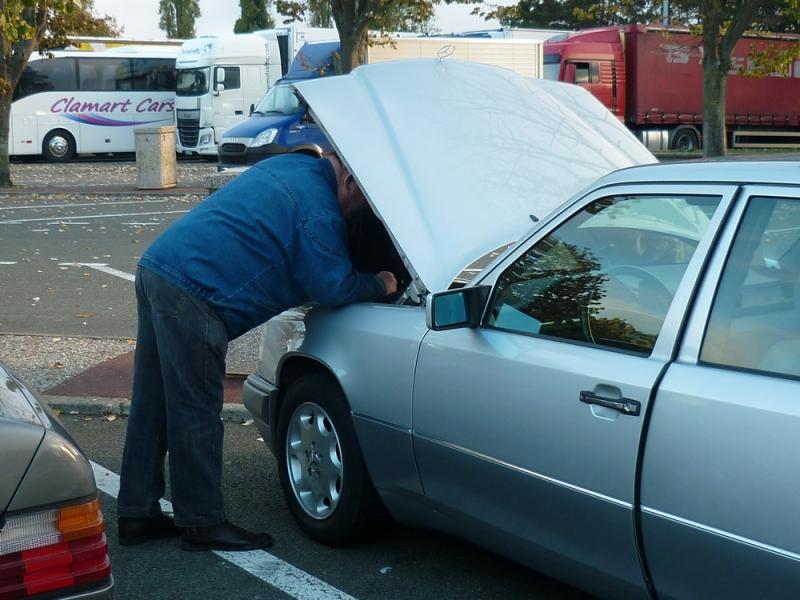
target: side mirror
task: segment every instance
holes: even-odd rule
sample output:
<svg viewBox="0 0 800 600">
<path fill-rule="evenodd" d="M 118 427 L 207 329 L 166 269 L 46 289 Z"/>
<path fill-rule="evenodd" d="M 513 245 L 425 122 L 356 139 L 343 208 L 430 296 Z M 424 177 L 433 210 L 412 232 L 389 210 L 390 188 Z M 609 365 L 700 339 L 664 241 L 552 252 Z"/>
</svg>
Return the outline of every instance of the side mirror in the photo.
<svg viewBox="0 0 800 600">
<path fill-rule="evenodd" d="M 218 94 L 222 92 L 225 88 L 224 84 L 220 83 L 217 83 L 215 87 L 215 92 Z"/>
<path fill-rule="evenodd" d="M 436 331 L 459 328 L 474 328 L 479 326 L 480 322 L 487 299 L 491 290 L 491 286 L 480 286 L 468 287 L 432 294 L 427 305 L 427 326 L 431 329 Z"/>
<path fill-rule="evenodd" d="M 215 73 L 216 84 L 224 83 L 225 79 L 225 68 L 223 67 L 217 67 Z"/>
<path fill-rule="evenodd" d="M 252 115 L 255 110 L 255 105 L 251 103 L 249 111 L 249 115 Z"/>
</svg>

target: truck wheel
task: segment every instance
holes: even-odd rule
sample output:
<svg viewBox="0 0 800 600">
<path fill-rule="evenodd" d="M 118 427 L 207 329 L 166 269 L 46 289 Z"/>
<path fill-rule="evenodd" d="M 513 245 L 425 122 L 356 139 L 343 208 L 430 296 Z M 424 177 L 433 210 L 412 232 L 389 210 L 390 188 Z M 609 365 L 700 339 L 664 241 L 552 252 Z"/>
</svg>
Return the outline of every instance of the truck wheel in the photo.
<svg viewBox="0 0 800 600">
<path fill-rule="evenodd" d="M 75 156 L 76 148 L 76 144 L 72 135 L 66 130 L 57 129 L 50 132 L 44 138 L 42 149 L 42 156 L 49 162 L 66 162 L 70 160 Z"/>
<path fill-rule="evenodd" d="M 302 530 L 313 539 L 329 545 L 341 545 L 364 538 L 367 534 L 377 531 L 387 514 L 370 480 L 356 436 L 351 414 L 344 395 L 338 385 L 325 374 L 313 373 L 301 377 L 289 387 L 281 407 L 278 422 L 276 452 L 281 485 L 291 512 Z"/>
<path fill-rule="evenodd" d="M 700 142 L 698 133 L 694 128 L 688 127 L 678 128 L 673 134 L 670 145 L 671 150 L 688 151 L 692 151 L 700 148 Z"/>
</svg>

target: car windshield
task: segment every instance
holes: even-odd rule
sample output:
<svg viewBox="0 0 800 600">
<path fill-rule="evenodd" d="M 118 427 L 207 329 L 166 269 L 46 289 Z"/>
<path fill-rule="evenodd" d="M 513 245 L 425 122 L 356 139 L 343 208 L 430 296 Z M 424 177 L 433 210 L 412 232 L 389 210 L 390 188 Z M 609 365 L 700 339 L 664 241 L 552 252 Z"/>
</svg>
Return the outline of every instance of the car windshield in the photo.
<svg viewBox="0 0 800 600">
<path fill-rule="evenodd" d="M 176 90 L 176 95 L 181 96 L 197 96 L 209 92 L 210 67 L 186 69 L 177 69 Z"/>
<path fill-rule="evenodd" d="M 287 115 L 300 114 L 303 110 L 303 106 L 301 102 L 289 85 L 277 85 L 270 89 L 261 101 L 254 112 L 263 114 L 276 113 Z"/>
</svg>

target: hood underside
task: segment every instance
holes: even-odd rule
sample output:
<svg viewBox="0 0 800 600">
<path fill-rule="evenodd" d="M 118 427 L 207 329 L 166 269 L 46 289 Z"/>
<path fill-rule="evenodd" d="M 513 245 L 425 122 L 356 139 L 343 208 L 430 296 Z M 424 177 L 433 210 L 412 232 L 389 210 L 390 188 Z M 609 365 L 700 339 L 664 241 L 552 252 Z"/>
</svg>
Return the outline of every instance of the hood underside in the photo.
<svg viewBox="0 0 800 600">
<path fill-rule="evenodd" d="M 348 75 L 299 83 L 295 86 L 358 181 L 379 218 L 383 220 L 410 269 L 430 292 L 446 289 L 463 268 L 484 255 L 521 237 L 531 226 L 531 215 L 541 218 L 596 179 L 619 168 L 656 161 L 652 155 L 589 93 L 577 86 L 524 78 L 508 70 L 465 61 L 422 59 L 361 66 Z"/>
</svg>

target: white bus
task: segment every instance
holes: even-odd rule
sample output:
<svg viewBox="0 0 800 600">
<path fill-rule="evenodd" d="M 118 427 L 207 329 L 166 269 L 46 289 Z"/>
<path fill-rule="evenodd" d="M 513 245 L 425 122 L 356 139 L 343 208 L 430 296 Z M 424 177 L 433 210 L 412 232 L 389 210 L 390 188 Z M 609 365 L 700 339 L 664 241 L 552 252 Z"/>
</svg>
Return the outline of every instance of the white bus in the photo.
<svg viewBox="0 0 800 600">
<path fill-rule="evenodd" d="M 53 57 L 32 56 L 14 92 L 11 114 L 9 149 L 11 155 L 40 155 L 52 162 L 67 162 L 77 154 L 134 152 L 134 128 L 143 125 L 174 124 L 175 80 L 175 62 L 178 48 L 122 48 L 101 52 L 55 52 Z"/>
</svg>

